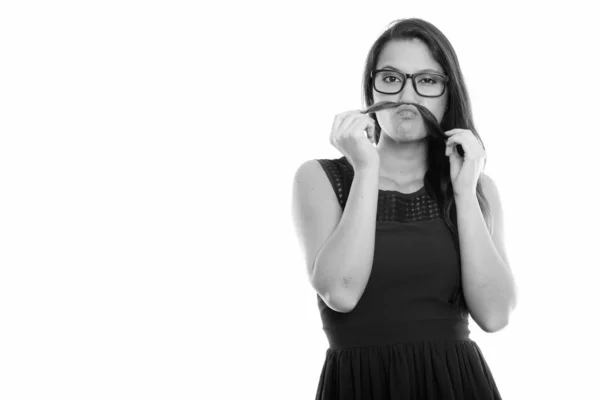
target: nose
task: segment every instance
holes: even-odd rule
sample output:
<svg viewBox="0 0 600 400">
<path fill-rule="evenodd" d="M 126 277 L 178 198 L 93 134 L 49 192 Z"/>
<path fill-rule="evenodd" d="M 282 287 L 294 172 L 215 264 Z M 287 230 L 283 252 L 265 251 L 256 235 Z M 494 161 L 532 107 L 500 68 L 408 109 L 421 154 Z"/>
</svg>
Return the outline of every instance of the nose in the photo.
<svg viewBox="0 0 600 400">
<path fill-rule="evenodd" d="M 407 80 L 401 92 L 397 94 L 399 103 L 417 103 L 419 96 L 416 92 L 413 85 L 412 78 L 411 76 Z"/>
</svg>

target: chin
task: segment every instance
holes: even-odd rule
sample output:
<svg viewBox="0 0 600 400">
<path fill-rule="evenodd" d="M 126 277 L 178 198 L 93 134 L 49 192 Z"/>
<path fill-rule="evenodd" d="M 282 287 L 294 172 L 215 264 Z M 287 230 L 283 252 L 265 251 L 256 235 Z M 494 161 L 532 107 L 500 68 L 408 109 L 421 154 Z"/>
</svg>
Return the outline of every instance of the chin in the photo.
<svg viewBox="0 0 600 400">
<path fill-rule="evenodd" d="M 399 142 L 409 142 L 422 141 L 426 139 L 427 135 L 423 134 L 407 133 L 397 134 L 399 133 L 392 135 L 386 134 L 392 141 Z"/>
<path fill-rule="evenodd" d="M 404 141 L 421 140 L 425 139 L 427 136 L 427 132 L 423 131 L 422 126 L 419 126 L 418 129 L 410 129 L 402 130 L 397 128 L 390 130 L 386 130 L 382 128 L 382 132 L 385 132 L 386 135 L 392 139 L 400 141 Z M 386 133 L 388 132 L 392 132 L 392 134 Z"/>
</svg>

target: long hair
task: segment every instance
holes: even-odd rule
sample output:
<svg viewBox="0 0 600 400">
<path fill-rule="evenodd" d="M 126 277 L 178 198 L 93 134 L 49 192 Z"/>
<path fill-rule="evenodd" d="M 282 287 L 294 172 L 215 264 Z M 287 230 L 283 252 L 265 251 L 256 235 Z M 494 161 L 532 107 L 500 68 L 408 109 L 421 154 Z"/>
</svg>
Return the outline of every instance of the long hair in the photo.
<svg viewBox="0 0 600 400">
<path fill-rule="evenodd" d="M 373 44 L 368 54 L 363 75 L 363 103 L 368 107 L 374 104 L 373 89 L 373 84 L 370 74 L 375 67 L 382 50 L 389 41 L 399 39 L 419 39 L 427 45 L 433 57 L 442 67 L 444 71 L 449 77 L 447 84 L 448 98 L 448 108 L 440 124 L 443 131 L 458 128 L 470 130 L 485 149 L 483 142 L 474 125 L 470 100 L 457 57 L 451 44 L 444 34 L 432 24 L 420 19 L 413 18 L 393 21 L 388 28 Z M 462 288 L 462 273 L 457 221 L 457 215 L 455 199 L 451 183 L 449 161 L 445 154 L 445 146 L 443 142 L 437 141 L 429 141 L 427 162 L 428 168 L 425 177 L 425 185 L 427 190 L 436 200 L 440 206 L 445 223 L 451 232 L 459 257 L 459 278 L 454 292 L 449 301 L 460 313 L 464 317 L 469 315 L 468 307 L 465 300 Z M 493 230 L 489 206 L 481 185 L 482 176 L 480 175 L 477 182 L 476 191 L 478 202 L 489 230 Z M 381 130 L 375 114 L 368 115 L 375 120 L 375 142 L 379 142 Z"/>
</svg>

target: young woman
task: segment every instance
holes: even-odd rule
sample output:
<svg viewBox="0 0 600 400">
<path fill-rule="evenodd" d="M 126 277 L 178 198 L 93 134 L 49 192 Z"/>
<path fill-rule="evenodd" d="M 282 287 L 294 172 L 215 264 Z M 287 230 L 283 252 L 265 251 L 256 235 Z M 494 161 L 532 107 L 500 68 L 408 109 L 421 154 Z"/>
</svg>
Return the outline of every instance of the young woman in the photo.
<svg viewBox="0 0 600 400">
<path fill-rule="evenodd" d="M 343 154 L 341 158 L 310 160 L 301 165 L 295 176 L 293 199 L 294 221 L 305 254 L 310 282 L 316 292 L 324 330 L 329 342 L 317 392 L 316 399 L 501 399 L 491 372 L 477 344 L 469 338 L 468 315 L 486 332 L 495 332 L 505 327 L 516 304 L 516 287 L 504 248 L 502 208 L 494 182 L 484 173 L 485 149 L 473 123 L 469 98 L 456 54 L 444 34 L 431 24 L 418 18 L 395 21 L 374 43 L 368 55 L 363 78 L 364 98 L 367 107 L 383 102 L 393 102 L 400 106 L 374 111 L 349 111 L 335 116 L 329 141 Z M 433 140 L 429 127 L 433 122 L 445 136 L 443 140 Z"/>
</svg>

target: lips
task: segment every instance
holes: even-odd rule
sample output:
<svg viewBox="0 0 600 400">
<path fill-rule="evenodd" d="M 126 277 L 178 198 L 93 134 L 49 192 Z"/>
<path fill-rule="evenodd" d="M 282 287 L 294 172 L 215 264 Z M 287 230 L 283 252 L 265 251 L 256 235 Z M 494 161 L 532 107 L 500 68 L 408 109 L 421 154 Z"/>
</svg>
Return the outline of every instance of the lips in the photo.
<svg viewBox="0 0 600 400">
<path fill-rule="evenodd" d="M 410 112 L 414 114 L 415 115 L 417 115 L 418 112 L 415 106 L 405 104 L 398 107 L 397 111 L 398 113 L 403 112 Z"/>
</svg>

